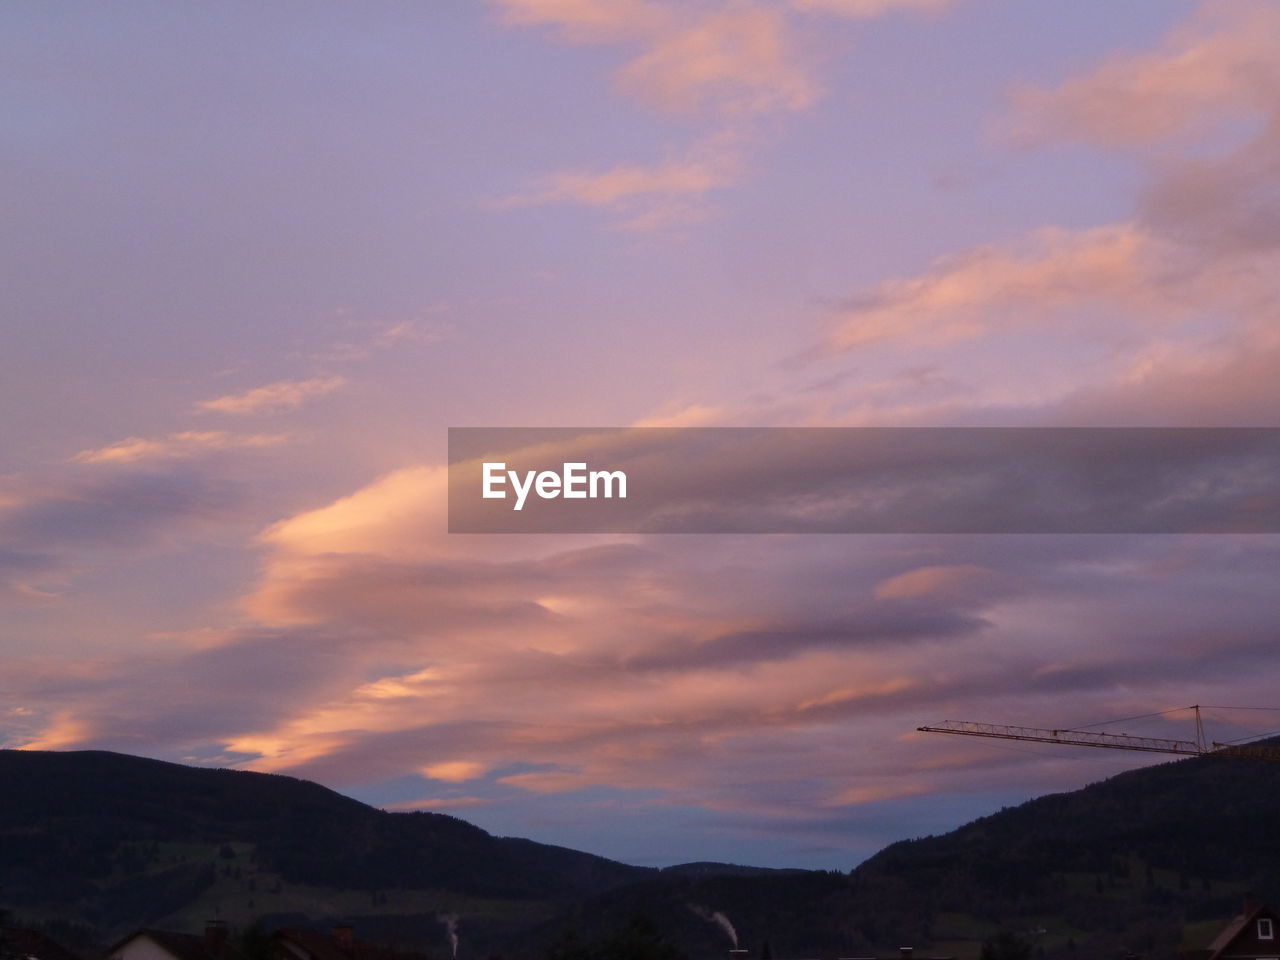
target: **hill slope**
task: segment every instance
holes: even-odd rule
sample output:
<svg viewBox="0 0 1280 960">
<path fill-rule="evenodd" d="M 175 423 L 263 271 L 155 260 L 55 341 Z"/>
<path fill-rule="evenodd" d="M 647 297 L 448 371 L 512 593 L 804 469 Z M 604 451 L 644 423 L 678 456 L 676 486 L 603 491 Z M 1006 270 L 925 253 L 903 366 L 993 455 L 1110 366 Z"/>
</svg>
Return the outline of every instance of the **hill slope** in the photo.
<svg viewBox="0 0 1280 960">
<path fill-rule="evenodd" d="M 1246 889 L 1273 903 L 1280 894 L 1280 764 L 1245 760 L 1196 758 L 1128 772 L 1073 792 L 1043 797 L 980 819 L 945 835 L 893 844 L 861 865 L 851 876 L 860 898 L 880 916 L 907 923 L 901 904 L 917 917 L 929 918 L 927 933 L 941 939 L 975 921 L 1033 929 L 1056 926 L 1046 939 L 1051 946 L 1067 937 L 1103 940 L 1141 952 L 1171 953 L 1185 924 L 1226 919 L 1237 912 Z"/>
<path fill-rule="evenodd" d="M 1130 951 L 1146 956 L 1172 958 L 1179 947 L 1200 945 L 1238 910 L 1246 890 L 1274 905 L 1280 902 L 1280 764 L 1197 758 L 1131 771 L 1077 791 L 1043 797 L 974 821 L 948 834 L 894 843 L 846 875 L 778 872 L 761 876 L 679 871 L 600 894 L 581 910 L 579 923 L 599 930 L 617 926 L 636 909 L 645 909 L 705 955 L 711 955 L 714 930 L 692 914 L 689 903 L 722 911 L 731 918 L 744 945 L 755 953 L 767 939 L 775 957 L 891 953 L 902 943 L 963 956 L 977 956 L 982 941 L 1002 931 L 1024 934 L 1049 957 L 1113 956 Z"/>
<path fill-rule="evenodd" d="M 367 936 L 420 945 L 444 944 L 438 912 L 459 913 L 465 953 L 529 956 L 570 928 L 589 939 L 626 926 L 637 912 L 646 914 L 693 956 L 718 956 L 730 944 L 722 928 L 705 917 L 718 910 L 734 921 L 743 946 L 755 952 L 768 940 L 775 956 L 828 956 L 891 950 L 905 943 L 968 956 L 997 931 L 1031 931 L 1047 957 L 1101 956 L 1124 948 L 1158 959 L 1207 934 L 1235 913 L 1246 889 L 1275 905 L 1280 897 L 1280 764 L 1194 758 L 1126 773 L 1074 792 L 1048 796 L 980 819 L 947 834 L 892 844 L 849 874 L 763 870 L 720 864 L 691 864 L 660 871 L 632 867 L 574 851 L 489 834 L 452 816 L 378 811 L 312 783 L 278 776 L 188 767 L 108 753 L 40 753 L 0 751 L 0 782 L 15 786 L 0 798 L 0 903 L 34 918 L 62 916 L 93 925 L 105 936 L 145 924 L 191 928 L 215 912 L 236 923 L 265 915 L 268 922 L 301 923 L 353 919 Z"/>
<path fill-rule="evenodd" d="M 111 753 L 0 751 L 0 783 L 22 786 L 0 795 L 0 886 L 6 906 L 36 917 L 56 911 L 109 932 L 163 920 L 211 891 L 222 916 L 259 912 L 307 912 L 306 889 L 334 889 L 363 895 L 351 903 L 338 901 L 338 910 L 386 904 L 396 891 L 437 890 L 461 899 L 554 901 L 584 897 L 653 872 L 578 852 L 517 839 L 495 837 L 459 819 L 435 813 L 387 813 L 312 783 L 287 777 L 221 769 L 197 768 Z M 431 907 L 420 896 L 412 902 L 415 913 Z"/>
</svg>

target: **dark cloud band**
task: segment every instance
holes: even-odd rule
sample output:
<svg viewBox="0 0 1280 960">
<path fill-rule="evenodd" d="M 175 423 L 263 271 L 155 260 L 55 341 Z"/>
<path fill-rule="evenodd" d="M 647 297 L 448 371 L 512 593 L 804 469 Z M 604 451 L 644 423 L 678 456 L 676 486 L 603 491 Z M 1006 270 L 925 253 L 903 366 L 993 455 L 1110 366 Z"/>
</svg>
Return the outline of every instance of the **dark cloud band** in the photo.
<svg viewBox="0 0 1280 960">
<path fill-rule="evenodd" d="M 450 430 L 449 527 L 451 533 L 1261 533 L 1280 532 L 1280 428 L 993 428 L 635 428 L 593 429 L 455 428 Z M 612 486 L 590 484 L 596 472 L 610 475 Z M 625 497 L 617 477 L 625 474 Z"/>
</svg>

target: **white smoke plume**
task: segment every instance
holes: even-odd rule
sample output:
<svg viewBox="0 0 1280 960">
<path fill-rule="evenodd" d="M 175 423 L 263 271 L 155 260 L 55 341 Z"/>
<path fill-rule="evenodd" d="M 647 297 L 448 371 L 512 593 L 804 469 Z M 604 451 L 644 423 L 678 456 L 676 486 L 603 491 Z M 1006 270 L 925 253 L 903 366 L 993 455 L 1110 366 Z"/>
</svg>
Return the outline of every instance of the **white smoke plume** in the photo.
<svg viewBox="0 0 1280 960">
<path fill-rule="evenodd" d="M 457 927 L 459 918 L 457 914 L 451 913 L 438 913 L 436 916 L 437 920 L 445 925 L 448 937 L 451 947 L 451 957 L 456 960 L 458 947 L 458 940 Z"/>
<path fill-rule="evenodd" d="M 725 914 L 719 911 L 713 911 L 689 902 L 688 908 L 702 918 L 719 926 L 727 933 L 734 949 L 738 949 L 738 936 L 734 927 Z"/>
</svg>

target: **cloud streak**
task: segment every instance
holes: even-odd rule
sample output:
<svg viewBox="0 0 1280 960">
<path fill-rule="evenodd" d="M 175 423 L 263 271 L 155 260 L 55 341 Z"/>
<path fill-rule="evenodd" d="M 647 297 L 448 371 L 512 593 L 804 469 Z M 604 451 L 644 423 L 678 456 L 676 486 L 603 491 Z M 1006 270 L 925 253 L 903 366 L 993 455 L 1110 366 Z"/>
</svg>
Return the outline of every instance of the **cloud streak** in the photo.
<svg viewBox="0 0 1280 960">
<path fill-rule="evenodd" d="M 226 450 L 263 448 L 283 444 L 288 438 L 281 434 L 259 434 L 237 435 L 222 431 L 182 431 L 155 439 L 132 437 L 98 448 L 84 450 L 72 457 L 72 462 L 94 464 L 122 464 L 148 460 L 183 459 Z"/>
<path fill-rule="evenodd" d="M 747 154 L 761 138 L 762 120 L 807 110 L 821 98 L 818 46 L 806 20 L 828 16 L 861 21 L 901 10 L 940 12 L 950 0 L 804 0 L 788 5 L 746 0 L 693 4 L 646 0 L 495 0 L 504 23 L 513 26 L 550 28 L 562 42 L 577 45 L 613 45 L 627 48 L 631 56 L 612 74 L 613 88 L 639 103 L 666 116 L 693 119 L 705 128 L 690 146 L 656 162 L 620 163 L 604 170 L 571 169 L 547 175 L 536 189 L 508 196 L 497 204 L 501 208 L 570 203 L 607 210 L 631 230 L 651 231 L 685 223 L 706 214 L 705 196 L 741 181 L 748 169 Z"/>
<path fill-rule="evenodd" d="M 727 187 L 739 178 L 743 164 L 741 151 L 735 139 L 717 134 L 696 145 L 685 156 L 652 165 L 620 165 L 605 171 L 564 171 L 547 176 L 536 191 L 506 198 L 498 204 L 502 209 L 566 202 L 605 209 L 623 218 L 624 225 L 631 229 L 644 231 L 694 219 L 703 213 L 702 200 L 707 193 Z"/>
<path fill-rule="evenodd" d="M 117 554 L 150 549 L 180 531 L 188 532 L 233 518 L 244 503 L 243 487 L 220 476 L 175 465 L 159 468 L 124 463 L 105 473 L 95 469 L 92 475 L 46 476 L 39 480 L 10 478 L 0 503 L 0 593 L 12 598 L 51 599 L 64 591 L 75 573 L 94 564 L 92 558 L 104 551 Z"/>
<path fill-rule="evenodd" d="M 197 410 L 238 415 L 253 415 L 279 412 L 298 408 L 308 401 L 331 393 L 345 386 L 348 381 L 342 376 L 329 376 L 297 381 L 280 381 L 197 403 Z"/>
<path fill-rule="evenodd" d="M 554 27 L 561 39 L 574 44 L 621 44 L 639 50 L 613 77 L 618 89 L 653 108 L 678 114 L 708 111 L 717 116 L 746 115 L 805 108 L 813 102 L 818 92 L 783 9 L 754 2 L 724 3 L 698 5 L 624 0 L 615 4 L 601 0 L 497 0 L 507 23 L 521 26 L 538 25 Z"/>
<path fill-rule="evenodd" d="M 1275 323 L 1280 314 L 1280 231 L 1276 231 L 1280 179 L 1280 71 L 1276 67 L 1277 10 L 1270 3 L 1207 3 L 1152 51 L 1118 53 L 1053 87 L 1020 84 L 1011 91 L 1006 138 L 1022 148 L 1074 141 L 1136 159 L 1144 178 L 1129 218 L 1090 227 L 1044 227 L 1014 240 L 983 244 L 940 258 L 917 274 L 884 281 L 843 300 L 830 314 L 831 327 L 821 351 L 828 357 L 895 354 L 974 357 L 974 350 L 1013 351 L 1031 332 L 1064 344 L 1092 344 L 1086 370 L 1075 369 L 1055 388 L 1047 377 L 1037 397 L 1041 422 L 1105 424 L 1275 424 L 1273 390 L 1263 371 L 1276 356 Z M 934 408 L 933 416 L 957 416 L 955 403 Z"/>
</svg>

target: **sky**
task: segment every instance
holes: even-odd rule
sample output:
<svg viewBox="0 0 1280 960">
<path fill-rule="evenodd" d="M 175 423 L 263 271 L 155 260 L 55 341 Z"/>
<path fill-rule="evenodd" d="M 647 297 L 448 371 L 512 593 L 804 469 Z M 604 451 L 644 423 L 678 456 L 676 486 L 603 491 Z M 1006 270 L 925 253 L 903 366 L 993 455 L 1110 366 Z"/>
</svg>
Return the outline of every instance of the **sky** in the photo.
<svg viewBox="0 0 1280 960">
<path fill-rule="evenodd" d="M 97 749 L 305 777 L 386 809 L 449 812 L 487 829 L 648 865 L 704 860 L 846 870 L 890 841 L 939 832 L 1034 795 L 1075 788 L 1145 762 L 1140 755 L 919 734 L 915 727 L 949 718 L 1064 728 L 1206 703 L 1211 735 L 1235 739 L 1280 728 L 1276 702 L 1279 544 L 1271 535 L 449 535 L 444 524 L 448 427 L 787 426 L 1280 426 L 1280 6 L 1269 0 L 1074 0 L 467 0 L 189 3 L 8 0 L 0 13 L 0 741 L 10 749 Z M 1100 728 L 1188 738 L 1186 714 Z"/>
</svg>

